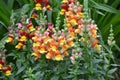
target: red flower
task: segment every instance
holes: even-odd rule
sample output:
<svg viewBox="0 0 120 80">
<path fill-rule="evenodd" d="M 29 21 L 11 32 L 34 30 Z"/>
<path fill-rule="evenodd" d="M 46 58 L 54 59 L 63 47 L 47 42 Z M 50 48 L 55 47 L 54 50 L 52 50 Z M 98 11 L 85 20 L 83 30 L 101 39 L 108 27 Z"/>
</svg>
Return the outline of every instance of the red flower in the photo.
<svg viewBox="0 0 120 80">
<path fill-rule="evenodd" d="M 28 33 L 24 31 L 20 31 L 20 36 L 24 36 L 28 37 Z"/>
<path fill-rule="evenodd" d="M 49 0 L 43 0 L 44 4 L 44 6 L 48 6 L 49 4 Z"/>
<path fill-rule="evenodd" d="M 66 4 L 62 4 L 61 7 L 63 9 L 67 11 L 68 11 L 68 5 Z"/>
<path fill-rule="evenodd" d="M 12 75 L 11 74 L 11 65 L 10 65 L 6 67 L 3 67 L 2 71 L 4 72 L 6 76 Z"/>
<path fill-rule="evenodd" d="M 27 26 L 26 25 L 27 29 L 30 29 L 28 28 L 32 26 L 32 22 L 30 22 Z"/>
<path fill-rule="evenodd" d="M 36 3 L 38 3 L 42 4 L 43 0 L 35 0 Z"/>
<path fill-rule="evenodd" d="M 40 4 L 44 3 L 44 6 L 48 6 L 49 4 L 49 0 L 35 0 L 36 3 L 40 3 Z"/>
<path fill-rule="evenodd" d="M 2 60 L 0 60 L 0 71 L 4 65 L 4 61 Z"/>
<path fill-rule="evenodd" d="M 92 47 L 93 49 L 95 45 L 98 44 L 98 40 L 96 38 L 92 43 Z"/>
</svg>

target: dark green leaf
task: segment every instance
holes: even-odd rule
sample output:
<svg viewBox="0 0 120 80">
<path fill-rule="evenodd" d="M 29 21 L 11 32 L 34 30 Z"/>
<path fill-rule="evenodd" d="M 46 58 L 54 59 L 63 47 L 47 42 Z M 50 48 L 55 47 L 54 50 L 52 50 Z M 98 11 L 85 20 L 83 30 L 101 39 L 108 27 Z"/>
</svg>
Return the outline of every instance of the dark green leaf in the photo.
<svg viewBox="0 0 120 80">
<path fill-rule="evenodd" d="M 19 68 L 16 74 L 17 75 L 24 71 L 26 67 L 24 66 L 20 68 Z"/>
</svg>

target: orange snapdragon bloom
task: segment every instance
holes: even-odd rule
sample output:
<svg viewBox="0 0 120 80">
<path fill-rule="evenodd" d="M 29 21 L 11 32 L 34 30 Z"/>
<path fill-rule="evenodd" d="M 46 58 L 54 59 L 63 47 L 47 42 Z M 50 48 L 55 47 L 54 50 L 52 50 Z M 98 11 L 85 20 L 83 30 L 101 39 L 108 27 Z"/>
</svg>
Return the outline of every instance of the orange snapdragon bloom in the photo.
<svg viewBox="0 0 120 80">
<path fill-rule="evenodd" d="M 95 45 L 96 46 L 98 44 L 98 40 L 96 39 L 95 40 L 94 39 L 92 43 L 92 47 L 93 49 Z"/>
<path fill-rule="evenodd" d="M 67 42 L 70 47 L 73 47 L 74 45 L 73 39 L 72 38 L 68 38 L 70 39 L 67 39 Z"/>
<path fill-rule="evenodd" d="M 22 49 L 24 45 L 24 43 L 20 42 L 15 46 L 15 48 L 20 49 Z"/>
<path fill-rule="evenodd" d="M 56 52 L 58 49 L 58 45 L 59 47 L 58 42 L 56 42 L 53 38 L 49 43 L 49 47 L 50 47 L 52 51 Z"/>
<path fill-rule="evenodd" d="M 97 28 L 93 25 L 92 27 L 91 25 L 90 31 L 91 33 L 93 38 L 94 38 L 98 37 L 97 32 Z"/>
<path fill-rule="evenodd" d="M 42 53 L 42 54 L 47 52 L 46 47 L 45 43 L 44 45 L 43 43 L 41 46 L 40 44 L 40 48 L 39 52 Z"/>
<path fill-rule="evenodd" d="M 66 41 L 65 40 L 64 36 L 60 36 L 59 38 L 58 36 L 58 42 L 60 46 L 61 44 L 61 46 L 65 44 Z"/>
<path fill-rule="evenodd" d="M 54 59 L 54 60 L 58 61 L 63 60 L 63 56 L 60 54 L 59 54 L 55 56 Z"/>
<path fill-rule="evenodd" d="M 54 55 L 54 52 L 51 50 L 50 49 L 46 55 L 46 58 L 49 59 L 53 59 Z"/>
</svg>

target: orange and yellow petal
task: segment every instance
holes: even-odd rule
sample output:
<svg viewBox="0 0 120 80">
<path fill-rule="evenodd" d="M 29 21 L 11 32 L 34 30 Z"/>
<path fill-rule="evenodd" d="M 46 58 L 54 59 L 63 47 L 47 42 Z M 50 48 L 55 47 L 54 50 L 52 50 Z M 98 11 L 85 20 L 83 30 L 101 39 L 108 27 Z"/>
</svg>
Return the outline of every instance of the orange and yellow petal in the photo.
<svg viewBox="0 0 120 80">
<path fill-rule="evenodd" d="M 48 59 L 52 59 L 53 57 L 52 52 L 51 54 L 50 52 L 46 54 L 46 58 Z"/>
<path fill-rule="evenodd" d="M 33 43 L 33 47 L 37 47 L 41 45 L 41 43 L 39 42 L 35 42 L 37 43 Z"/>
<path fill-rule="evenodd" d="M 61 15 L 64 15 L 66 11 L 65 9 L 62 9 L 60 12 Z"/>
<path fill-rule="evenodd" d="M 39 52 L 42 53 L 46 53 L 47 51 L 46 52 L 45 48 L 40 48 Z"/>
<path fill-rule="evenodd" d="M 54 59 L 54 60 L 59 61 L 63 60 L 63 56 L 60 54 L 59 54 L 55 56 Z"/>
<path fill-rule="evenodd" d="M 63 54 L 65 55 L 63 56 L 68 56 L 69 55 L 67 51 L 66 50 Z"/>
<path fill-rule="evenodd" d="M 70 20 L 70 22 L 72 26 L 76 26 L 78 24 L 76 20 L 75 19 L 71 19 L 73 20 Z"/>
<path fill-rule="evenodd" d="M 41 54 L 38 52 L 33 52 L 32 55 L 33 56 L 39 57 Z"/>
<path fill-rule="evenodd" d="M 20 49 L 25 45 L 22 43 L 17 43 L 19 44 L 15 46 L 15 48 Z"/>
<path fill-rule="evenodd" d="M 55 52 L 57 51 L 57 47 L 55 46 L 51 46 L 51 50 Z"/>
<path fill-rule="evenodd" d="M 49 5 L 46 6 L 47 10 L 52 10 L 51 6 Z"/>
<path fill-rule="evenodd" d="M 64 51 L 68 50 L 69 46 L 70 45 L 66 44 L 64 46 L 63 44 L 63 48 L 62 46 L 63 50 L 66 50 Z"/>
</svg>

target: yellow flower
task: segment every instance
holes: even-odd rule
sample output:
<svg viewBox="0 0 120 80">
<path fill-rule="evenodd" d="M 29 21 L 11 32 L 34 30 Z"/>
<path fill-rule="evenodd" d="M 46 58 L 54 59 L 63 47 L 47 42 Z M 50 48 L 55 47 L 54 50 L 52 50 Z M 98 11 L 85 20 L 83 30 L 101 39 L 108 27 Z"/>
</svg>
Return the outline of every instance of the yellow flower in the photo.
<svg viewBox="0 0 120 80">
<path fill-rule="evenodd" d="M 65 42 L 65 40 L 60 40 L 60 45 L 63 45 Z"/>
<path fill-rule="evenodd" d="M 35 52 L 30 55 L 34 56 L 38 56 Z"/>
<path fill-rule="evenodd" d="M 21 36 L 19 40 L 20 41 L 27 41 L 27 37 L 25 36 Z"/>
<path fill-rule="evenodd" d="M 41 4 L 38 3 L 35 5 L 35 9 L 38 10 L 42 10 Z"/>
<path fill-rule="evenodd" d="M 8 43 L 13 41 L 13 38 L 12 37 L 8 37 L 6 41 Z"/>
<path fill-rule="evenodd" d="M 43 53 L 48 52 L 43 48 L 41 48 L 40 51 L 40 53 Z"/>
<path fill-rule="evenodd" d="M 63 56 L 59 54 L 55 56 L 54 59 L 54 60 L 58 60 L 57 61 L 63 60 Z"/>
<path fill-rule="evenodd" d="M 36 29 L 32 26 L 29 27 L 30 32 L 34 31 Z"/>
<path fill-rule="evenodd" d="M 75 29 L 75 33 L 79 33 L 80 35 L 81 30 L 79 29 Z"/>
<path fill-rule="evenodd" d="M 49 40 L 50 42 L 50 37 L 45 37 L 44 39 L 43 37 L 43 41 L 46 45 L 48 42 Z"/>
<path fill-rule="evenodd" d="M 46 51 L 47 53 L 45 44 L 42 44 L 40 47 L 40 48 L 39 52 L 42 53 L 46 53 Z"/>
<path fill-rule="evenodd" d="M 2 69 L 3 65 L 1 63 L 0 66 L 0 71 Z"/>
<path fill-rule="evenodd" d="M 83 13 L 81 12 L 79 13 L 77 13 L 77 17 L 82 18 L 83 18 Z"/>
<path fill-rule="evenodd" d="M 35 36 L 33 37 L 32 38 L 33 42 L 34 41 L 39 37 Z"/>
<path fill-rule="evenodd" d="M 33 52 L 32 55 L 33 56 L 39 57 L 41 54 L 38 52 Z"/>
<path fill-rule="evenodd" d="M 96 44 L 96 46 L 95 46 L 97 50 L 101 50 L 101 45 Z"/>
<path fill-rule="evenodd" d="M 71 27 L 71 24 L 69 23 L 67 23 L 67 27 Z"/>
<path fill-rule="evenodd" d="M 82 7 L 84 6 L 80 4 L 80 7 Z"/>
<path fill-rule="evenodd" d="M 50 52 L 46 54 L 46 58 L 48 59 L 52 59 L 53 57 L 52 52 L 51 54 Z"/>
<path fill-rule="evenodd" d="M 47 10 L 52 10 L 51 6 L 49 5 L 46 6 Z"/>
<path fill-rule="evenodd" d="M 58 36 L 58 42 L 61 46 L 62 45 L 65 43 L 65 39 L 64 36 L 60 36 L 59 38 Z"/>
<path fill-rule="evenodd" d="M 63 44 L 63 48 L 66 52 L 67 49 L 68 51 L 69 45 L 65 44 L 64 46 Z"/>
<path fill-rule="evenodd" d="M 72 26 L 76 26 L 78 24 L 76 20 L 75 19 L 71 19 L 73 20 L 70 20 L 70 22 Z"/>
<path fill-rule="evenodd" d="M 55 46 L 51 46 L 51 50 L 55 52 L 57 51 L 57 47 Z"/>
<path fill-rule="evenodd" d="M 33 47 L 36 47 L 40 46 L 40 42 L 35 42 L 37 43 L 33 43 Z"/>
<path fill-rule="evenodd" d="M 11 71 L 9 70 L 8 69 L 5 73 L 6 77 L 7 76 L 11 75 Z"/>
<path fill-rule="evenodd" d="M 61 15 L 65 15 L 63 14 L 67 11 L 64 9 L 63 8 L 60 12 Z"/>
<path fill-rule="evenodd" d="M 20 49 L 24 46 L 24 44 L 20 42 L 21 43 L 17 43 L 19 44 L 15 46 L 15 48 Z"/>
<path fill-rule="evenodd" d="M 75 33 L 74 32 L 70 32 L 71 39 L 72 37 L 74 40 L 75 36 Z"/>
</svg>

